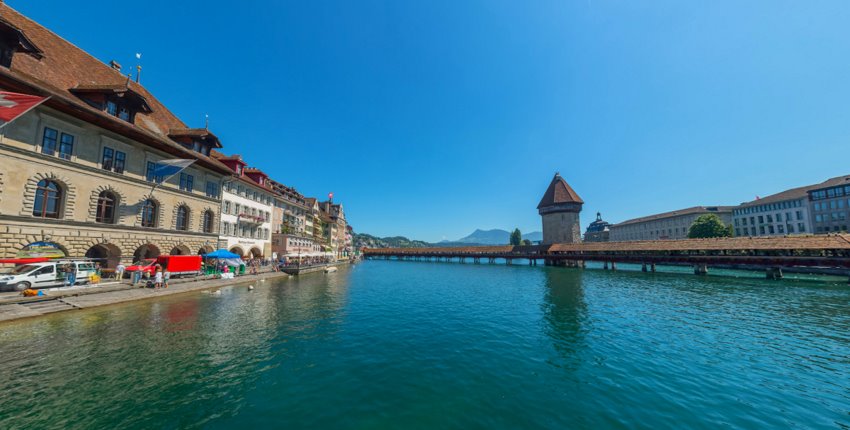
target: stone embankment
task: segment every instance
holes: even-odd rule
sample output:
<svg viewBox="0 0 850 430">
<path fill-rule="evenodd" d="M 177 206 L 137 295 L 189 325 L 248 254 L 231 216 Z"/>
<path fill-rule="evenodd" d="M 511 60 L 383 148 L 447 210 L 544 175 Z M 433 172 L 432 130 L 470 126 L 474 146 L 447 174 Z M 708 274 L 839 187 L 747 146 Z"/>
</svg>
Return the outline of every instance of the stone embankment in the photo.
<svg viewBox="0 0 850 430">
<path fill-rule="evenodd" d="M 280 272 L 264 272 L 257 275 L 247 275 L 232 279 L 199 278 L 171 280 L 167 289 L 140 288 L 139 286 L 132 286 L 126 282 L 59 289 L 48 291 L 48 295 L 39 297 L 23 297 L 18 294 L 7 294 L 0 298 L 0 321 L 7 321 L 24 318 L 42 316 L 50 313 L 95 307 L 140 300 L 152 299 L 172 295 L 236 285 L 253 283 L 259 281 L 289 277 L 290 275 Z"/>
</svg>

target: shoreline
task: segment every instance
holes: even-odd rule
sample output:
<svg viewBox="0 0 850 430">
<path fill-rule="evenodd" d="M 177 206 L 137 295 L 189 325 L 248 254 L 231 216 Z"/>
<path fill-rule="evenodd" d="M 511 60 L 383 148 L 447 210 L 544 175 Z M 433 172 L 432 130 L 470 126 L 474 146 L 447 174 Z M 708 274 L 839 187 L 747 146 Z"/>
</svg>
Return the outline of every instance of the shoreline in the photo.
<svg viewBox="0 0 850 430">
<path fill-rule="evenodd" d="M 47 296 L 37 297 L 28 297 L 14 296 L 0 299 L 0 324 L 58 313 L 153 299 L 187 293 L 246 284 L 268 280 L 294 277 L 284 272 L 264 272 L 256 275 L 246 275 L 231 279 L 209 279 L 173 280 L 168 289 L 158 289 L 133 287 L 128 284 L 118 283 L 111 285 L 84 287 L 78 290 L 57 291 Z M 337 266 L 349 263 L 344 262 L 331 265 Z M 320 270 L 308 273 L 321 273 Z"/>
</svg>

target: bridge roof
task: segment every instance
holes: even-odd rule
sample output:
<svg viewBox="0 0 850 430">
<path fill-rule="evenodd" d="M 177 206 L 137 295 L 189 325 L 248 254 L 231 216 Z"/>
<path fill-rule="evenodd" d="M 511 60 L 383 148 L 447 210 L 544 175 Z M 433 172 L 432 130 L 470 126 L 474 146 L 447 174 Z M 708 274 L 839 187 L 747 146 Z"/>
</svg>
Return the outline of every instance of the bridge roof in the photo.
<svg viewBox="0 0 850 430">
<path fill-rule="evenodd" d="M 841 234 L 833 235 L 797 235 L 777 237 L 747 237 L 700 239 L 668 240 L 617 242 L 588 242 L 577 244 L 554 244 L 549 248 L 549 252 L 569 252 L 582 251 L 586 252 L 617 251 L 688 251 L 711 250 L 784 250 L 795 249 L 799 250 L 824 249 L 850 249 L 850 235 Z"/>
<path fill-rule="evenodd" d="M 392 248 L 366 249 L 366 253 L 379 254 L 405 254 L 409 255 L 424 254 L 475 254 L 518 253 L 596 252 L 694 251 L 725 250 L 791 250 L 850 249 L 850 234 L 833 234 L 831 235 L 798 235 L 778 237 L 750 237 L 699 239 L 611 242 L 588 242 L 571 244 L 567 243 L 535 246 L 488 246 L 409 248 Z"/>
</svg>

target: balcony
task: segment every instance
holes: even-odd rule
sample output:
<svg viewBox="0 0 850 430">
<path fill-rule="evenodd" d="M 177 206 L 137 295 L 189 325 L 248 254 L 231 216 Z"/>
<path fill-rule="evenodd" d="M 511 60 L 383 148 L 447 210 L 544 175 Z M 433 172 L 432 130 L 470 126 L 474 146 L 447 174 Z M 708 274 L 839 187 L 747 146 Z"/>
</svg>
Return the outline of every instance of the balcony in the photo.
<svg viewBox="0 0 850 430">
<path fill-rule="evenodd" d="M 245 213 L 242 213 L 237 215 L 238 222 L 247 224 L 258 225 L 265 223 L 267 221 L 263 216 L 253 215 Z"/>
</svg>

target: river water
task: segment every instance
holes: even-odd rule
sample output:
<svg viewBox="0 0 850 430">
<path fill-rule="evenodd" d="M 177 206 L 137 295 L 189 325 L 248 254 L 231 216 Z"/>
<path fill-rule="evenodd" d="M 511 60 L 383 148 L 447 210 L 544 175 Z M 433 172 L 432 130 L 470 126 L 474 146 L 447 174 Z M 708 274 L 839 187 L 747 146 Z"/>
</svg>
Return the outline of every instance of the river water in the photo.
<svg viewBox="0 0 850 430">
<path fill-rule="evenodd" d="M 850 428 L 850 291 L 845 282 L 768 281 L 757 278 L 472 264 L 368 261 L 332 274 L 258 283 L 252 292 L 244 286 L 224 288 L 221 295 L 194 293 L 157 300 L 61 314 L 0 325 L 0 428 L 138 428 L 323 428 L 363 429 L 398 428 L 556 428 L 707 428 Z"/>
</svg>

